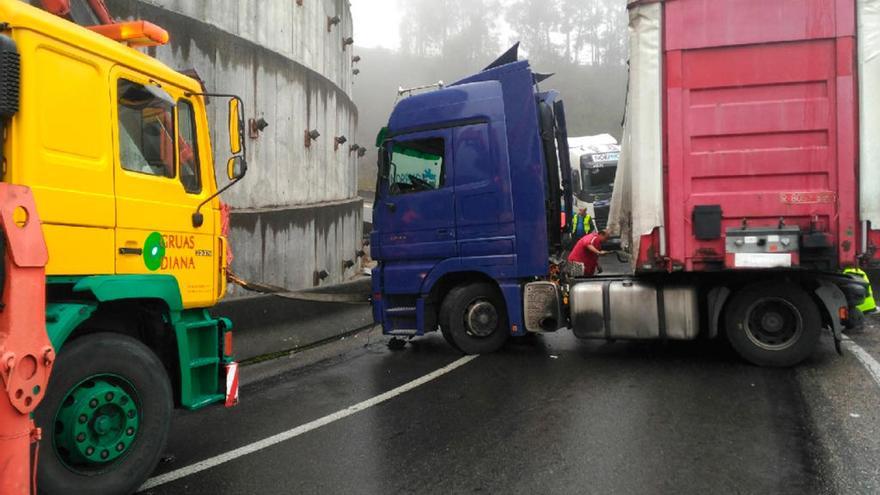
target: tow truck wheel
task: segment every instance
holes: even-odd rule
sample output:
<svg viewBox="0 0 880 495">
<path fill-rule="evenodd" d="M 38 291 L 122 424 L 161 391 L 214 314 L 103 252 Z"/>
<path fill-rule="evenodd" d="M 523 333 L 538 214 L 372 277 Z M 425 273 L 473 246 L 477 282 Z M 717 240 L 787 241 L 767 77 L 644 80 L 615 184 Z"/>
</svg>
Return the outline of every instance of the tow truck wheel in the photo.
<svg viewBox="0 0 880 495">
<path fill-rule="evenodd" d="M 821 332 L 821 317 L 814 301 L 798 285 L 787 283 L 772 283 L 747 286 L 734 295 L 725 313 L 725 325 L 728 338 L 732 346 L 744 359 L 761 366 L 785 367 L 795 365 L 810 356 L 816 348 Z"/>
<path fill-rule="evenodd" d="M 169 380 L 163 364 L 151 350 L 136 339 L 115 333 L 95 333 L 71 341 L 62 348 L 48 384 L 47 395 L 35 413 L 37 424 L 43 431 L 38 467 L 38 485 L 40 492 L 90 494 L 133 493 L 155 469 L 167 439 L 172 408 L 172 393 Z"/>
<path fill-rule="evenodd" d="M 502 296 L 494 286 L 486 283 L 477 283 L 455 287 L 444 298 L 440 311 L 440 323 L 443 334 L 455 347 L 467 354 L 480 354 L 493 352 L 501 348 L 508 338 L 508 321 Z"/>
</svg>

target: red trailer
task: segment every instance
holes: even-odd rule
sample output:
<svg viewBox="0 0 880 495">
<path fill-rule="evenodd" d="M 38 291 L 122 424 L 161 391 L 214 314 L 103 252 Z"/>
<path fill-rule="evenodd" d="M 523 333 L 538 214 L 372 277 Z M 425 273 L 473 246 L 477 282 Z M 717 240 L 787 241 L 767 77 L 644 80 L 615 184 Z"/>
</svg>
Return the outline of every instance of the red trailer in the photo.
<svg viewBox="0 0 880 495">
<path fill-rule="evenodd" d="M 872 222 L 880 228 L 880 151 L 866 131 L 880 125 L 880 72 L 880 0 L 639 0 L 629 2 L 631 70 L 626 125 L 610 226 L 631 250 L 636 277 L 658 286 L 679 284 L 697 288 L 701 316 L 713 336 L 725 330 L 733 345 L 748 359 L 763 364 L 792 364 L 809 355 L 819 335 L 806 327 L 829 326 L 839 340 L 841 328 L 861 321 L 852 301 L 860 297 L 835 278 L 844 268 L 874 264 L 880 232 L 871 230 Z"/>
<path fill-rule="evenodd" d="M 651 144 L 626 142 L 632 180 L 644 182 L 654 193 L 628 208 L 630 212 L 648 206 L 657 212 L 635 232 L 641 238 L 637 268 L 641 270 L 706 270 L 810 266 L 830 270 L 858 264 L 872 249 L 861 249 L 862 232 L 859 220 L 858 99 L 856 24 L 855 0 L 668 0 L 664 2 L 633 2 L 630 6 L 636 19 L 634 38 L 643 44 L 636 57 L 644 67 L 634 68 L 635 90 L 642 91 L 629 111 L 629 133 L 652 133 Z M 655 30 L 657 45 L 645 50 L 646 24 Z M 750 235 L 753 231 L 768 232 L 769 238 Z M 655 76 L 656 87 L 644 80 Z M 789 240 L 785 236 L 790 232 L 800 234 Z"/>
</svg>

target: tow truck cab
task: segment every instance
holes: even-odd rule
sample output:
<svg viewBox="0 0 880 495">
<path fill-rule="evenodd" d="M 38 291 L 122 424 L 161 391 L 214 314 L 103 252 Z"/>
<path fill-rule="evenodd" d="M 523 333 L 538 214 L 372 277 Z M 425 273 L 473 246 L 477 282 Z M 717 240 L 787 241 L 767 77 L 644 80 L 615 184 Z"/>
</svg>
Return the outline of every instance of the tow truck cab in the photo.
<svg viewBox="0 0 880 495">
<path fill-rule="evenodd" d="M 468 305 L 473 323 L 488 334 L 472 339 L 473 351 L 491 347 L 492 340 L 523 334 L 521 281 L 548 275 L 550 257 L 561 254 L 560 213 L 571 209 L 571 197 L 566 170 L 570 170 L 563 105 L 555 92 L 540 92 L 537 84 L 541 77 L 533 73 L 527 61 L 516 61 L 515 48 L 483 71 L 437 91 L 410 96 L 397 104 L 381 137 L 378 187 L 373 216 L 374 230 L 371 235 L 372 256 L 381 263 L 373 270 L 373 315 L 386 334 L 411 337 L 436 329 L 443 312 L 440 305 L 455 300 Z M 488 336 L 497 326 L 505 329 L 501 336 Z"/>
<path fill-rule="evenodd" d="M 112 22 L 101 0 L 88 2 L 96 16 L 89 17 L 86 2 L 40 1 L 41 9 L 22 1 L 2 0 L 0 10 L 0 116 L 6 117 L 0 137 L 3 183 L 31 188 L 48 250 L 46 280 L 45 331 L 58 357 L 34 419 L 44 432 L 37 481 L 47 493 L 131 493 L 156 467 L 168 434 L 173 406 L 196 410 L 217 402 L 235 403 L 237 384 L 230 321 L 208 312 L 225 294 L 227 256 L 218 195 L 243 177 L 246 170 L 242 101 L 232 95 L 209 95 L 197 81 L 132 48 L 167 43 L 169 33 L 146 21 Z M 226 186 L 217 187 L 206 105 L 210 96 L 217 105 L 228 99 L 229 149 Z M 13 103 L 18 112 L 4 110 Z"/>
</svg>

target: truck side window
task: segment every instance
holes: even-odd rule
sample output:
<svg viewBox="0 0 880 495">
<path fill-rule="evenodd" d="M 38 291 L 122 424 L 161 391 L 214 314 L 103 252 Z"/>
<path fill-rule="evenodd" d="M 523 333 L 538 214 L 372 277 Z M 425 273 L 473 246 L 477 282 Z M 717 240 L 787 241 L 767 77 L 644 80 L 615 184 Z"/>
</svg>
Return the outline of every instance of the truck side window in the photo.
<svg viewBox="0 0 880 495">
<path fill-rule="evenodd" d="M 394 195 L 433 190 L 439 189 L 445 182 L 444 158 L 445 144 L 443 138 L 429 138 L 417 140 L 394 142 L 392 146 L 391 158 L 389 164 L 389 193 Z"/>
<path fill-rule="evenodd" d="M 202 188 L 201 184 L 195 118 L 193 107 L 189 101 L 181 100 L 178 104 L 178 124 L 180 179 L 187 193 L 197 194 L 201 192 Z"/>
<path fill-rule="evenodd" d="M 157 97 L 141 84 L 121 79 L 118 83 L 118 105 L 120 162 L 123 169 L 144 174 L 173 178 L 175 174 L 173 119 L 173 105 Z"/>
</svg>

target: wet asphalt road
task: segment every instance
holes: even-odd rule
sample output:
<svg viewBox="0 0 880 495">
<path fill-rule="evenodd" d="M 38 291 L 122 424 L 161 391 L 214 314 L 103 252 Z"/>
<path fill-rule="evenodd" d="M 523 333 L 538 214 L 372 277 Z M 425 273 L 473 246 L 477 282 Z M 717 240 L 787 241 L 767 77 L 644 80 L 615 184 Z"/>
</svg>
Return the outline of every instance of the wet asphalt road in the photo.
<svg viewBox="0 0 880 495">
<path fill-rule="evenodd" d="M 764 369 L 744 364 L 721 342 L 651 344 L 583 342 L 566 331 L 510 345 L 502 352 L 481 356 L 447 374 L 385 402 L 286 441 L 147 491 L 155 494 L 296 493 L 880 493 L 880 389 L 851 351 L 838 358 L 828 338 L 809 362 L 790 370 Z M 401 351 L 390 351 L 376 331 L 352 339 L 331 358 L 246 385 L 237 408 L 180 413 L 173 423 L 167 457 L 155 474 L 178 469 L 320 418 L 387 391 L 448 365 L 460 358 L 438 335 L 420 339 Z M 852 337 L 876 358 L 880 357 L 880 328 L 875 324 Z"/>
</svg>

